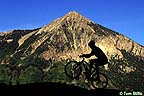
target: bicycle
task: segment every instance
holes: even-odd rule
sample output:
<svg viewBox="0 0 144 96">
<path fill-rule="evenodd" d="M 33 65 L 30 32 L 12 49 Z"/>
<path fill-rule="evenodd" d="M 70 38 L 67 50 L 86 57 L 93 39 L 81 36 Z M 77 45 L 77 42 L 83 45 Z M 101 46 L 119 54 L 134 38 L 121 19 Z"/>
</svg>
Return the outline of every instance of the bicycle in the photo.
<svg viewBox="0 0 144 96">
<path fill-rule="evenodd" d="M 65 66 L 65 73 L 68 77 L 72 79 L 76 79 L 79 78 L 82 73 L 82 70 L 84 74 L 89 83 L 95 88 L 105 88 L 108 84 L 108 79 L 106 75 L 104 73 L 100 72 L 99 73 L 99 79 L 97 79 L 96 68 L 93 66 L 92 70 L 91 68 L 91 73 L 88 72 L 90 72 L 89 69 L 89 64 L 86 62 L 84 57 L 81 58 L 83 58 L 82 61 L 79 62 L 75 61 L 69 61 Z"/>
</svg>

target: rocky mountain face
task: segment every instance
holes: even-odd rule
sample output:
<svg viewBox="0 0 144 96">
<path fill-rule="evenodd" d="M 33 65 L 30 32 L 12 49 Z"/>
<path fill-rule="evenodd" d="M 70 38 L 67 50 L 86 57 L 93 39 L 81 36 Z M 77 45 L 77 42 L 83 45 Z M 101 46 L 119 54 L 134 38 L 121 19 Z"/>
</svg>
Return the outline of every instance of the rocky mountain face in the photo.
<svg viewBox="0 0 144 96">
<path fill-rule="evenodd" d="M 91 51 L 87 44 L 91 40 L 95 40 L 97 46 L 101 48 L 109 58 L 109 64 L 105 65 L 104 69 L 109 78 L 110 78 L 109 83 L 109 88 L 114 88 L 137 89 L 144 89 L 144 87 L 140 87 L 138 86 L 144 84 L 143 80 L 144 76 L 142 73 L 144 72 L 144 46 L 138 44 L 129 38 L 119 33 L 100 25 L 95 23 L 76 12 L 72 11 L 74 12 L 70 12 L 64 16 L 55 20 L 49 24 L 43 27 L 37 29 L 31 30 L 14 30 L 10 32 L 0 33 L 0 61 L 1 65 L 13 65 L 17 68 L 16 66 L 33 66 L 39 69 L 43 72 L 49 74 L 47 70 L 48 70 L 49 66 L 48 64 L 52 63 L 54 67 L 57 62 L 64 62 L 68 60 L 75 60 L 80 61 L 81 59 L 77 56 L 83 53 L 88 53 Z M 20 78 L 22 71 L 18 72 L 17 78 Z M 22 68 L 21 70 L 25 71 L 26 69 Z M 7 80 L 11 81 L 13 77 L 12 78 Z M 68 81 L 62 80 L 66 82 Z M 62 70 L 63 66 L 61 69 Z M 26 75 L 22 76 L 23 77 Z M 50 75 L 45 75 L 48 76 Z M 20 83 L 23 81 L 19 82 Z"/>
</svg>

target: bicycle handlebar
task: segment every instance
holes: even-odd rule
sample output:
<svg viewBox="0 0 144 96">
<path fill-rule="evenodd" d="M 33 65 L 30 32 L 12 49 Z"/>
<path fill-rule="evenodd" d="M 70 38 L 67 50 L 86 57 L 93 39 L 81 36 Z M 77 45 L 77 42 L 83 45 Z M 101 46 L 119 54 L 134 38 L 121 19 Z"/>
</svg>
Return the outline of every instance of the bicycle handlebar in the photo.
<svg viewBox="0 0 144 96">
<path fill-rule="evenodd" d="M 84 61 L 85 59 L 85 57 L 81 57 L 79 54 L 78 56 L 83 59 L 81 60 Z"/>
</svg>

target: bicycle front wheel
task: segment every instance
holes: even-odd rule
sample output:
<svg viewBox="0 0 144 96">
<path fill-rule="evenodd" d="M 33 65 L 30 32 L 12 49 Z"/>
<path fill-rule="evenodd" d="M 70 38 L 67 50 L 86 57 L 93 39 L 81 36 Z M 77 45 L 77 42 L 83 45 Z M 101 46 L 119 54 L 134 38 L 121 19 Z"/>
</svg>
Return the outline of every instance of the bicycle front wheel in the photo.
<svg viewBox="0 0 144 96">
<path fill-rule="evenodd" d="M 72 61 L 68 62 L 65 66 L 65 74 L 70 78 L 74 79 L 79 77 L 82 71 L 82 68 L 80 64 L 76 61 Z"/>
<path fill-rule="evenodd" d="M 107 76 L 103 73 L 99 73 L 100 80 L 99 81 L 95 78 L 97 78 L 97 74 L 95 74 L 97 73 L 93 74 L 91 78 L 92 78 L 91 83 L 94 88 L 105 88 L 108 84 L 108 80 Z"/>
</svg>

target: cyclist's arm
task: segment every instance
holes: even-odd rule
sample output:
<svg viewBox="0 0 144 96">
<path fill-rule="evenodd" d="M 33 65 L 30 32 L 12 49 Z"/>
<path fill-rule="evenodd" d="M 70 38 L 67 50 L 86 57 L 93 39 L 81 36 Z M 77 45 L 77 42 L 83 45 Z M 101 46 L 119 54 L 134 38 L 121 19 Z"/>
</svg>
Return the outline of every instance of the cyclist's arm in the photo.
<svg viewBox="0 0 144 96">
<path fill-rule="evenodd" d="M 92 57 L 91 56 L 91 54 L 83 54 L 83 57 L 88 58 Z"/>
<path fill-rule="evenodd" d="M 93 55 L 94 55 L 92 51 L 90 54 L 83 54 L 82 57 L 89 58 Z"/>
</svg>

